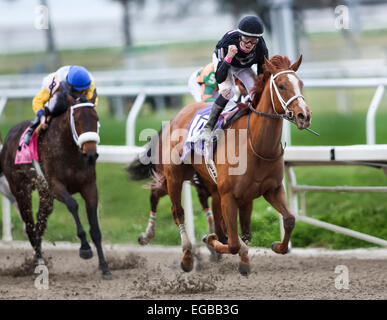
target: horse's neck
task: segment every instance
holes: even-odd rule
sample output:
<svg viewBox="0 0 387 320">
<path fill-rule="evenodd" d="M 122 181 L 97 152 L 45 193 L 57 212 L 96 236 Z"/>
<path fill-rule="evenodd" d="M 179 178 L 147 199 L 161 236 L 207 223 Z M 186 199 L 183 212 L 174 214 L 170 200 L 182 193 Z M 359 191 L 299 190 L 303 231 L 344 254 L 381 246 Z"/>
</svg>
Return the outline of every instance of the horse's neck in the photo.
<svg viewBox="0 0 387 320">
<path fill-rule="evenodd" d="M 70 150 L 75 146 L 72 134 L 69 118 L 68 112 L 66 112 L 52 119 L 52 122 L 49 127 L 51 132 L 49 132 L 50 140 L 60 144 L 62 146 L 61 150 Z M 53 137 L 57 137 L 57 139 L 53 139 Z"/>
<path fill-rule="evenodd" d="M 260 150 L 261 154 L 269 157 L 275 157 L 278 153 L 279 146 L 281 141 L 283 120 L 281 119 L 274 119 L 258 115 L 252 112 L 250 116 L 250 128 L 252 143 L 255 149 L 256 150 Z M 261 112 L 266 113 L 274 114 L 274 110 L 272 104 L 269 85 L 269 80 L 268 80 L 256 109 Z"/>
</svg>

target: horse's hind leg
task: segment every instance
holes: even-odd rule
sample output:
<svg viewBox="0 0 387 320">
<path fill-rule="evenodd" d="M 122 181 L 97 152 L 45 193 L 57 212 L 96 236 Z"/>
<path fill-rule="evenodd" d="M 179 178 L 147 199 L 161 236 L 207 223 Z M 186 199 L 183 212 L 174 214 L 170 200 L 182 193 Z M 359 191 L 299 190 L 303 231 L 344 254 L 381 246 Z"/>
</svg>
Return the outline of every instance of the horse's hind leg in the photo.
<svg viewBox="0 0 387 320">
<path fill-rule="evenodd" d="M 209 234 L 216 234 L 219 240 L 223 243 L 227 243 L 227 239 L 224 232 L 222 225 L 223 219 L 222 220 L 221 204 L 219 194 L 216 192 L 212 194 L 212 206 L 213 212 L 212 223 L 213 227 L 209 227 Z M 210 252 L 210 261 L 218 262 L 221 258 L 222 257 L 220 253 L 216 252 L 216 250 L 205 241 L 207 247 Z M 205 239 L 208 237 L 206 236 L 203 238 Z M 214 220 L 214 216 L 215 218 L 215 223 Z"/>
<path fill-rule="evenodd" d="M 98 192 L 95 183 L 84 187 L 81 193 L 85 201 L 86 205 L 87 215 L 90 227 L 90 233 L 92 240 L 96 247 L 98 255 L 99 262 L 99 266 L 102 272 L 102 276 L 104 280 L 112 280 L 113 278 L 112 274 L 111 274 L 104 256 L 102 246 L 102 238 L 100 229 L 98 221 L 97 211 L 98 203 Z"/>
<path fill-rule="evenodd" d="M 278 189 L 272 190 L 264 195 L 265 199 L 282 215 L 284 226 L 285 233 L 282 242 L 274 242 L 272 245 L 272 250 L 277 253 L 284 254 L 288 253 L 288 247 L 291 234 L 293 229 L 295 225 L 295 217 L 290 211 L 287 204 L 286 199 L 285 190 L 282 184 Z"/>
<path fill-rule="evenodd" d="M 67 208 L 72 214 L 76 224 L 77 231 L 77 235 L 81 241 L 80 253 L 80 257 L 84 259 L 88 259 L 92 258 L 93 254 L 90 246 L 86 238 L 86 233 L 83 228 L 79 218 L 78 209 L 79 207 L 77 202 L 68 192 L 65 187 L 58 183 L 55 183 L 52 191 L 56 198 L 65 204 Z"/>
<path fill-rule="evenodd" d="M 180 231 L 181 241 L 183 252 L 183 256 L 181 264 L 182 269 L 187 272 L 191 271 L 193 268 L 193 250 L 192 245 L 189 239 L 185 228 L 184 221 L 184 211 L 181 205 L 181 198 L 183 179 L 178 180 L 174 177 L 169 179 L 167 184 L 168 188 L 168 193 L 170 197 L 172 204 L 172 212 L 174 220 Z"/>
<path fill-rule="evenodd" d="M 214 233 L 215 231 L 215 227 L 213 214 L 209 206 L 209 204 L 208 200 L 210 196 L 210 194 L 207 190 L 203 185 L 196 185 L 195 183 L 195 188 L 196 188 L 199 199 L 200 204 L 201 203 L 204 213 L 205 213 L 208 224 L 208 229 L 209 233 Z"/>
<path fill-rule="evenodd" d="M 150 198 L 151 208 L 150 216 L 148 221 L 148 225 L 145 232 L 141 233 L 138 239 L 138 241 L 141 245 L 145 245 L 149 243 L 155 236 L 156 228 L 156 224 L 157 206 L 159 202 L 159 199 L 164 196 L 167 195 L 166 188 L 165 186 L 165 190 L 157 188 L 158 189 L 152 189 Z"/>
<path fill-rule="evenodd" d="M 195 172 L 194 176 L 191 180 L 196 190 L 198 195 L 199 201 L 201 204 L 203 210 L 206 215 L 206 218 L 208 223 L 208 227 L 209 233 L 215 233 L 215 227 L 213 214 L 209 206 L 209 204 L 208 200 L 211 195 L 207 189 L 206 188 L 197 172 Z"/>
<path fill-rule="evenodd" d="M 33 218 L 32 207 L 32 197 L 30 191 L 22 190 L 18 192 L 12 192 L 15 196 L 18 206 L 20 210 L 20 215 L 24 223 L 25 227 L 25 231 L 33 248 L 35 252 L 35 258 L 39 259 L 36 252 L 36 242 L 35 227 Z"/>
</svg>

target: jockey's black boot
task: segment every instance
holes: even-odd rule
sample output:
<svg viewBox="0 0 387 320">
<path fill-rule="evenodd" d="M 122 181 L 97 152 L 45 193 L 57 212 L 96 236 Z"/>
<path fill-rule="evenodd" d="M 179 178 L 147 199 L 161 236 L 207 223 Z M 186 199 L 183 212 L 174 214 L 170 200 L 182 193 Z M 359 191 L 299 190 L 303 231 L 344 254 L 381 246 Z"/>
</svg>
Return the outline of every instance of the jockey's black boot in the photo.
<svg viewBox="0 0 387 320">
<path fill-rule="evenodd" d="M 24 136 L 24 141 L 27 146 L 28 146 L 32 137 L 33 133 L 38 126 L 39 126 L 40 122 L 40 120 L 41 116 L 37 116 L 31 123 L 31 124 L 28 130 Z"/>
<path fill-rule="evenodd" d="M 229 100 L 226 99 L 221 95 L 220 94 L 214 103 L 208 121 L 204 127 L 200 135 L 200 139 L 208 142 L 209 141 L 211 137 L 211 133 L 215 126 L 222 111 L 223 111 Z"/>
</svg>

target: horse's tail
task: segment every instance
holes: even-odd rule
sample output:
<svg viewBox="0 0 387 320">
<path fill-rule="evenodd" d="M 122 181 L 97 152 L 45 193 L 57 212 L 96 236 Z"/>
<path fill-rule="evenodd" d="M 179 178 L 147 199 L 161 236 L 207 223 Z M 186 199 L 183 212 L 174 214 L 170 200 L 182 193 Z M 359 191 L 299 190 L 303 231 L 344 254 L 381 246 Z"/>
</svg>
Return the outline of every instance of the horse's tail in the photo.
<svg viewBox="0 0 387 320">
<path fill-rule="evenodd" d="M 155 174 L 160 171 L 162 167 L 156 164 L 157 163 L 156 159 L 158 158 L 156 154 L 152 154 L 157 150 L 158 150 L 157 146 L 160 140 L 161 129 L 158 134 L 151 137 L 150 142 L 146 146 L 146 150 L 142 153 L 133 161 L 126 167 L 124 169 L 129 175 L 129 179 L 138 181 L 139 180 L 143 180 L 152 176 L 156 178 L 159 174 Z"/>
</svg>

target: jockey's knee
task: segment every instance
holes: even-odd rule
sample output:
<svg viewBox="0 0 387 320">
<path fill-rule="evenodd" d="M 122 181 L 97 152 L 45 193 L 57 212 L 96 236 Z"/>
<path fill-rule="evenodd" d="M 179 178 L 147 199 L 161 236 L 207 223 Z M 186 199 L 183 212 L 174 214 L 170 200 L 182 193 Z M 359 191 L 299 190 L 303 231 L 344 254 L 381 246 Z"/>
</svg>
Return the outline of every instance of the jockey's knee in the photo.
<svg viewBox="0 0 387 320">
<path fill-rule="evenodd" d="M 234 97 L 234 92 L 232 88 L 225 88 L 227 89 L 223 89 L 220 91 L 220 95 L 226 99 L 228 100 L 232 99 L 233 95 Z"/>
</svg>

